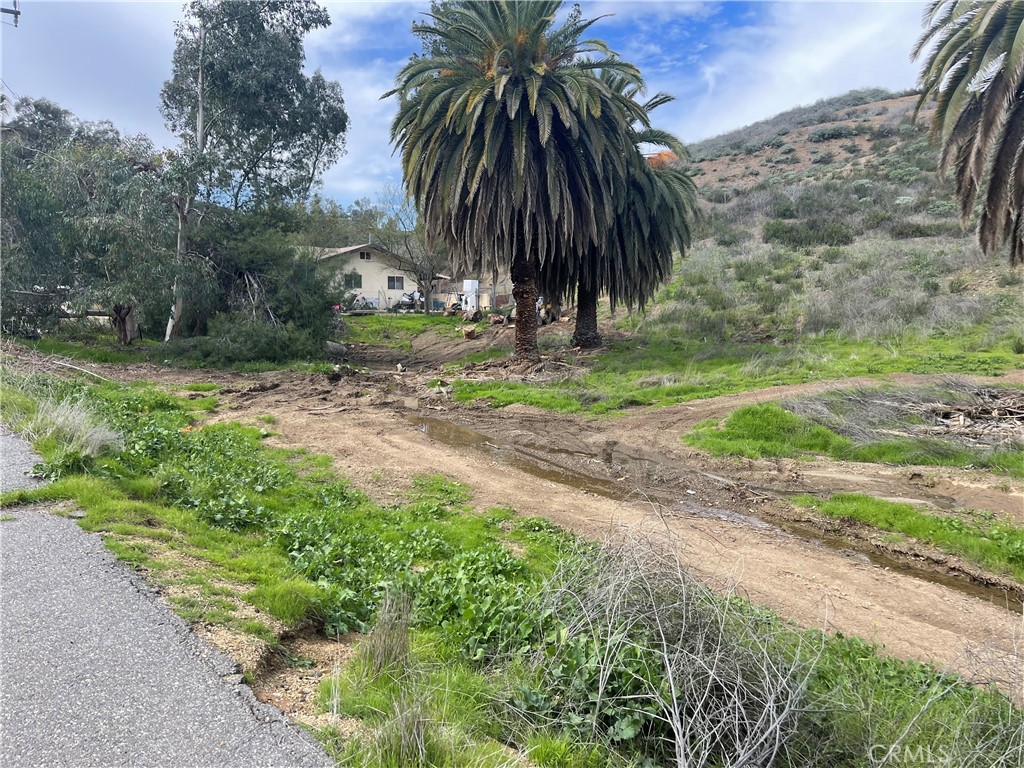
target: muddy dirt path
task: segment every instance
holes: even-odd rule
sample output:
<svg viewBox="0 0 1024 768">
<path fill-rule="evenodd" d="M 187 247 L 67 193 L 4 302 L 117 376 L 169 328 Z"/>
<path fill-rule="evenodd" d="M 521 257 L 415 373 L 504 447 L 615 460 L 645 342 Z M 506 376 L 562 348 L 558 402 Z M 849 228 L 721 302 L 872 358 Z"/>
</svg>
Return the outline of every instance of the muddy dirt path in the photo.
<svg viewBox="0 0 1024 768">
<path fill-rule="evenodd" d="M 1022 486 L 975 473 L 818 462 L 761 462 L 712 460 L 683 445 L 678 436 L 692 424 L 742 406 L 857 382 L 850 381 L 777 388 L 667 408 L 638 410 L 620 418 L 600 419 L 554 414 L 518 406 L 495 410 L 482 405 L 462 406 L 427 388 L 428 375 L 385 373 L 347 375 L 334 382 L 321 374 L 270 373 L 252 376 L 137 366 L 88 366 L 102 375 L 119 380 L 147 379 L 173 387 L 205 380 L 222 383 L 222 408 L 213 418 L 267 425 L 259 417 L 274 416 L 273 443 L 330 454 L 338 472 L 380 501 L 398 497 L 418 473 L 442 472 L 470 485 L 477 506 L 510 505 L 523 515 L 541 515 L 596 540 L 622 529 L 672 538 L 694 574 L 770 608 L 800 625 L 855 635 L 882 645 L 891 655 L 925 661 L 978 682 L 993 682 L 1022 699 L 1019 680 L 1024 659 L 1024 622 L 1012 595 L 965 580 L 971 569 L 954 559 L 893 552 L 891 559 L 870 540 L 864 548 L 815 528 L 821 521 L 792 519 L 786 493 L 856 490 L 932 504 L 988 509 L 1019 521 L 1024 513 Z M 1021 383 L 1024 373 L 1018 372 L 998 381 Z M 992 576 L 978 572 L 976 583 Z"/>
<path fill-rule="evenodd" d="M 336 470 L 382 501 L 400 495 L 418 473 L 443 472 L 469 484 L 479 506 L 510 505 L 523 515 L 540 515 L 597 540 L 622 529 L 670 536 L 695 574 L 771 608 L 801 625 L 852 634 L 883 645 L 889 654 L 931 662 L 977 681 L 995 681 L 1007 688 L 1019 672 L 1024 626 L 1009 597 L 997 590 L 974 589 L 963 579 L 943 579 L 949 563 L 933 562 L 929 570 L 904 569 L 904 562 L 855 551 L 842 539 L 796 535 L 775 524 L 792 508 L 775 494 L 750 487 L 818 491 L 849 490 L 840 480 L 858 470 L 831 471 L 828 463 L 814 463 L 812 471 L 799 462 L 771 462 L 769 466 L 731 466 L 696 455 L 677 439 L 685 424 L 739 407 L 742 397 L 634 414 L 614 421 L 561 416 L 520 407 L 497 410 L 456 405 L 395 373 L 338 381 L 268 373 L 255 388 L 224 393 L 229 403 L 220 418 L 250 420 L 271 413 L 278 444 L 304 447 L 333 456 Z M 1008 514 L 1024 506 L 1019 487 L 1001 491 L 971 473 L 943 473 L 941 491 L 910 485 L 908 470 L 873 468 L 872 481 L 918 499 L 935 495 L 978 506 L 982 499 Z M 760 398 L 791 396 L 795 389 L 778 389 Z"/>
</svg>

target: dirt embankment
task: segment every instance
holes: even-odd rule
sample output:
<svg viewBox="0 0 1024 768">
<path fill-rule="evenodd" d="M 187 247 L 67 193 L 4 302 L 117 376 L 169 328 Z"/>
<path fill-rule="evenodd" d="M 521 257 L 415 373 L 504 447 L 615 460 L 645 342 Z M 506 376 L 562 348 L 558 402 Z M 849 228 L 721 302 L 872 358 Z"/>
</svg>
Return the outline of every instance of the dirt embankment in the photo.
<svg viewBox="0 0 1024 768">
<path fill-rule="evenodd" d="M 856 491 L 948 509 L 973 508 L 1024 521 L 1022 485 L 971 472 L 840 463 L 711 459 L 683 445 L 678 436 L 699 420 L 724 416 L 739 406 L 856 383 L 851 381 L 784 387 L 659 409 L 641 409 L 613 419 L 560 415 L 518 406 L 501 409 L 459 405 L 427 387 L 432 373 L 352 373 L 332 382 L 322 374 L 269 373 L 254 377 L 143 366 L 86 366 L 104 376 L 121 380 L 145 379 L 172 386 L 205 381 L 221 383 L 222 406 L 214 418 L 266 425 L 259 417 L 273 416 L 274 443 L 330 454 L 337 471 L 379 500 L 397 496 L 418 473 L 443 472 L 470 485 L 478 506 L 510 505 L 523 515 L 541 515 L 587 536 L 599 539 L 623 527 L 672 537 L 693 573 L 772 609 L 798 624 L 856 635 L 880 644 L 893 655 L 927 661 L 976 681 L 991 681 L 1020 696 L 1024 628 L 1010 582 L 934 552 L 912 547 L 905 551 L 865 530 L 822 530 L 823 521 L 796 516 L 785 497 L 791 493 Z M 1024 382 L 1024 371 L 1001 380 Z M 1011 587 L 1004 594 L 984 584 Z M 917 384 L 924 377 L 902 377 Z"/>
</svg>

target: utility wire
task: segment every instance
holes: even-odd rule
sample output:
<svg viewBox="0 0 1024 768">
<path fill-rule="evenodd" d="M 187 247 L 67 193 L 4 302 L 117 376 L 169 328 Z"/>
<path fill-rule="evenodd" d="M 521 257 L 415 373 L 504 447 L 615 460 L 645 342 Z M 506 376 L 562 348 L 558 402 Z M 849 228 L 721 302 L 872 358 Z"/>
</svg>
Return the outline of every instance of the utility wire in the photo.
<svg viewBox="0 0 1024 768">
<path fill-rule="evenodd" d="M 0 82 L 16 99 L 20 100 L 21 96 L 0 76 Z"/>
</svg>

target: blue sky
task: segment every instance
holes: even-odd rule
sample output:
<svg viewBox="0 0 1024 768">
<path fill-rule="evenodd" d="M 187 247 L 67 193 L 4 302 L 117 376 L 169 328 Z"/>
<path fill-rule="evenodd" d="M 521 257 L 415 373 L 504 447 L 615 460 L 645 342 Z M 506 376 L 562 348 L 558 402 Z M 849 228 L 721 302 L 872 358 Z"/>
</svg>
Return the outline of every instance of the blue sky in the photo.
<svg viewBox="0 0 1024 768">
<path fill-rule="evenodd" d="M 580 3 L 587 18 L 611 13 L 590 30 L 642 70 L 650 90 L 672 92 L 678 99 L 655 114 L 659 125 L 692 142 L 768 117 L 790 107 L 863 87 L 910 88 L 916 83 L 916 69 L 908 54 L 921 30 L 923 3 L 893 0 L 869 2 L 671 2 L 662 0 L 591 0 Z M 176 140 L 165 131 L 159 111 L 159 91 L 170 70 L 174 21 L 181 17 L 182 2 L 115 2 L 23 0 L 20 27 L 2 26 L 2 76 L 7 94 L 50 98 L 87 120 L 111 119 L 125 133 L 147 133 L 158 146 L 173 146 Z M 389 88 L 398 69 L 419 46 L 409 29 L 429 5 L 425 2 L 326 2 L 334 24 L 307 37 L 307 64 L 341 83 L 352 123 L 346 156 L 324 176 L 324 194 L 346 205 L 359 197 L 374 197 L 385 185 L 401 183 L 401 173 L 387 140 L 395 103 L 378 99 Z M 8 8 L 13 0 L 0 0 Z"/>
</svg>

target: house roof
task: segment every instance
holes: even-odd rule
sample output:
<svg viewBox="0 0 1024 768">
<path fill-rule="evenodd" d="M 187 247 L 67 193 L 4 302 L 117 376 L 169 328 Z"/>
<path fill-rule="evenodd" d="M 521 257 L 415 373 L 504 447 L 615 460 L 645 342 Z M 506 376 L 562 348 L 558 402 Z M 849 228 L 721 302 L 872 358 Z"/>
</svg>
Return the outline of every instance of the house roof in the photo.
<svg viewBox="0 0 1024 768">
<path fill-rule="evenodd" d="M 316 260 L 320 262 L 361 251 L 371 250 L 389 256 L 394 256 L 392 252 L 373 243 L 366 243 L 364 244 L 354 245 L 345 247 L 324 249 L 316 255 Z"/>
</svg>

